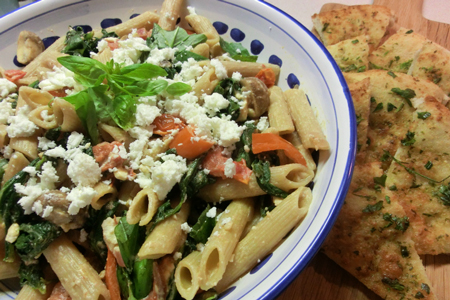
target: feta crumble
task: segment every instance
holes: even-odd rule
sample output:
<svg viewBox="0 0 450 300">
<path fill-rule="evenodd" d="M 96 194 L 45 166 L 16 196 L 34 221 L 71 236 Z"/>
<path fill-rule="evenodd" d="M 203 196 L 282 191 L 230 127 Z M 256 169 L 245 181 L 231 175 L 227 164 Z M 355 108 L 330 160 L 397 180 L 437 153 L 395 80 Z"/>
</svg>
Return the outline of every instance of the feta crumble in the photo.
<svg viewBox="0 0 450 300">
<path fill-rule="evenodd" d="M 24 106 L 20 108 L 15 116 L 10 116 L 8 119 L 8 123 L 10 124 L 7 128 L 7 133 L 10 138 L 21 137 L 31 137 L 38 128 L 33 122 L 28 119 L 28 115 L 31 111 L 28 105 L 24 105 Z"/>
<path fill-rule="evenodd" d="M 227 78 L 228 78 L 227 71 L 221 62 L 217 59 L 211 59 L 210 63 L 215 69 L 215 73 L 218 79 L 221 80 Z"/>
<path fill-rule="evenodd" d="M 76 185 L 89 186 L 93 185 L 99 181 L 101 177 L 101 170 L 99 166 L 93 157 L 84 153 L 78 153 L 69 164 L 67 170 L 67 174 Z"/>
<path fill-rule="evenodd" d="M 257 126 L 256 126 L 259 131 L 262 132 L 267 129 L 269 128 L 269 123 L 268 118 L 263 116 L 262 118 L 261 116 L 258 122 Z"/>
<path fill-rule="evenodd" d="M 190 233 L 192 229 L 188 224 L 186 221 L 185 223 L 181 224 L 181 229 L 186 233 Z"/>
<path fill-rule="evenodd" d="M 0 78 L 0 97 L 4 98 L 6 97 L 11 93 L 15 92 L 17 88 L 17 87 L 14 83 L 10 81 L 5 78 Z"/>
<path fill-rule="evenodd" d="M 230 158 L 225 162 L 225 166 L 224 173 L 227 178 L 233 178 L 233 177 L 236 173 L 236 165 L 234 163 L 232 158 Z"/>
<path fill-rule="evenodd" d="M 206 216 L 210 218 L 215 218 L 217 214 L 217 209 L 216 207 L 212 207 L 207 213 Z"/>
<path fill-rule="evenodd" d="M 7 124 L 8 119 L 9 117 L 14 115 L 14 110 L 12 107 L 12 103 L 9 102 L 4 100 L 0 102 L 0 124 Z"/>
</svg>

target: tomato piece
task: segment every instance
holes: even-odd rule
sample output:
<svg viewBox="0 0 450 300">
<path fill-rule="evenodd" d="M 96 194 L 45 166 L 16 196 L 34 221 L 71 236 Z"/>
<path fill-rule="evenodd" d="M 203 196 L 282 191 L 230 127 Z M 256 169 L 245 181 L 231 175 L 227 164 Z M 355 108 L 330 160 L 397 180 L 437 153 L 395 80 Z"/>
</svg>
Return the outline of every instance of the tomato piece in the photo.
<svg viewBox="0 0 450 300">
<path fill-rule="evenodd" d="M 16 82 L 18 80 L 22 78 L 26 75 L 26 72 L 25 72 L 21 70 L 12 69 L 10 70 L 5 70 L 4 73 L 6 79 L 12 82 Z"/>
<path fill-rule="evenodd" d="M 300 153 L 298 149 L 294 147 L 291 143 L 279 136 L 275 134 L 269 133 L 252 133 L 252 150 L 254 154 L 257 154 L 263 152 L 277 150 L 284 150 L 286 156 L 295 162 L 306 166 L 306 161 L 302 154 Z"/>
<path fill-rule="evenodd" d="M 66 92 L 62 90 L 56 90 L 52 91 L 48 91 L 48 94 L 49 92 L 52 96 L 57 97 L 63 97 L 67 96 Z"/>
<path fill-rule="evenodd" d="M 214 142 L 196 137 L 193 127 L 187 126 L 177 133 L 174 138 L 169 145 L 169 148 L 176 148 L 177 154 L 185 158 L 189 159 L 193 159 L 199 156 L 203 153 L 209 150 L 214 144 Z"/>
<path fill-rule="evenodd" d="M 160 116 L 156 117 L 153 123 L 151 124 L 155 126 L 155 128 L 154 133 L 160 135 L 166 135 L 170 133 L 169 131 L 174 130 L 179 130 L 183 129 L 186 125 L 183 121 L 179 122 L 175 119 L 180 119 L 168 114 L 163 114 Z"/>
<path fill-rule="evenodd" d="M 203 168 L 210 170 L 209 175 L 217 177 L 226 178 L 225 173 L 225 163 L 229 158 L 222 154 L 223 148 L 221 147 L 217 147 L 210 151 L 209 151 L 202 163 Z M 236 168 L 236 172 L 232 179 L 237 180 L 245 184 L 248 184 L 252 173 L 252 170 L 247 167 L 244 159 L 239 162 L 233 161 Z"/>
<path fill-rule="evenodd" d="M 276 76 L 274 72 L 271 68 L 263 68 L 257 73 L 255 77 L 259 79 L 264 82 L 267 87 L 268 88 L 269 88 L 275 85 L 276 80 Z"/>
</svg>

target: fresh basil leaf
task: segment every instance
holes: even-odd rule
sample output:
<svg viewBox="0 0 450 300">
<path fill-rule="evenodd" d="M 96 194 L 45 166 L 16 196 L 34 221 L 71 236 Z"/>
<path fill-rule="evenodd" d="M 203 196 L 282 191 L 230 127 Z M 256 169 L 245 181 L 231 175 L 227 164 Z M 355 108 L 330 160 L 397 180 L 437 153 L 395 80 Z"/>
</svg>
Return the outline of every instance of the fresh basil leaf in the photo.
<svg viewBox="0 0 450 300">
<path fill-rule="evenodd" d="M 90 98 L 94 103 L 96 114 L 100 121 L 105 121 L 110 119 L 113 112 L 112 100 L 109 96 L 105 94 L 109 87 L 108 85 L 101 85 L 92 88 L 88 88 L 87 91 Z"/>
<path fill-rule="evenodd" d="M 243 47 L 241 43 L 235 43 L 233 42 L 229 43 L 224 40 L 220 37 L 220 45 L 223 50 L 228 53 L 229 53 L 232 58 L 237 60 L 246 61 L 255 61 L 257 60 L 257 56 L 250 55 L 249 51 L 244 47 Z"/>
<path fill-rule="evenodd" d="M 197 61 L 207 60 L 207 58 L 203 56 L 189 51 L 183 50 L 184 51 L 180 51 L 176 52 L 175 57 L 175 61 L 178 62 L 185 62 L 190 58 L 192 58 Z"/>
<path fill-rule="evenodd" d="M 181 82 L 177 82 L 168 86 L 166 90 L 167 92 L 168 93 L 174 96 L 180 96 L 185 94 L 191 91 L 192 87 L 189 85 L 185 83 Z"/>
<path fill-rule="evenodd" d="M 189 235 L 196 243 L 201 243 L 205 244 L 210 236 L 216 224 L 216 219 L 214 218 L 207 217 L 207 214 L 210 209 L 210 208 L 209 204 L 203 212 L 202 212 L 197 221 L 190 232 Z"/>
<path fill-rule="evenodd" d="M 100 77 L 104 76 L 107 72 L 106 66 L 96 60 L 84 57 L 74 56 L 64 56 L 57 59 L 61 64 L 69 70 L 75 73 L 76 76 L 75 79 L 85 86 L 94 86 L 97 82 Z"/>
<path fill-rule="evenodd" d="M 190 35 L 183 29 L 179 27 L 172 31 L 167 31 L 161 28 L 159 25 L 155 24 L 152 31 L 152 35 L 147 41 L 148 47 L 152 48 L 156 47 L 160 49 L 167 48 L 167 47 L 172 48 L 176 47 L 180 51 L 184 50 L 186 47 L 190 46 L 194 47 L 201 43 L 206 42 L 207 38 L 204 34 L 194 34 Z"/>
<path fill-rule="evenodd" d="M 135 67 L 131 68 L 130 66 L 122 68 L 120 71 L 122 76 L 124 76 L 128 78 L 133 79 L 136 81 L 145 80 L 161 76 L 162 77 L 163 77 L 167 76 L 167 72 L 162 68 L 158 66 L 151 64 L 146 63 L 142 64 L 138 64 L 136 69 Z"/>
<path fill-rule="evenodd" d="M 187 39 L 183 40 L 182 43 L 176 45 L 180 52 L 181 51 L 185 50 L 185 48 L 190 46 L 193 47 L 197 46 L 199 44 L 204 43 L 208 40 L 207 39 L 206 35 L 202 34 L 190 34 L 192 35 L 188 35 Z M 179 29 L 184 31 L 184 29 L 181 28 Z"/>
<path fill-rule="evenodd" d="M 98 144 L 99 140 L 99 133 L 97 125 L 99 121 L 94 102 L 91 100 L 86 105 L 84 114 L 86 115 L 86 119 L 84 120 L 86 128 L 93 145 L 94 145 Z M 78 110 L 77 113 L 78 115 Z"/>
<path fill-rule="evenodd" d="M 123 129 L 129 129 L 133 124 L 133 119 L 136 112 L 136 103 L 133 97 L 129 95 L 119 95 L 114 98 L 113 103 L 113 112 L 112 117 L 116 124 Z"/>
<path fill-rule="evenodd" d="M 145 96 L 150 96 L 157 95 L 164 91 L 167 87 L 168 86 L 168 82 L 167 81 L 162 79 L 157 79 L 159 80 L 148 81 L 144 81 L 138 82 L 134 85 L 126 86 L 123 88 L 126 92 L 134 95 Z"/>
<path fill-rule="evenodd" d="M 5 172 L 5 167 L 8 163 L 8 159 L 6 159 L 2 158 L 4 159 L 0 159 L 0 181 L 2 180 Z"/>
</svg>

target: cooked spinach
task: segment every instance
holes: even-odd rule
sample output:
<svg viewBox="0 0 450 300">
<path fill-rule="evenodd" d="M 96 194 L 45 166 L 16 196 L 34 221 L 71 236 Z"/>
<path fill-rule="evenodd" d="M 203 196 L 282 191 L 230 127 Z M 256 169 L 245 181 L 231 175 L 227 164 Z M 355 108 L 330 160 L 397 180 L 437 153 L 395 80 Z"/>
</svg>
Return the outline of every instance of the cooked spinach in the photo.
<svg viewBox="0 0 450 300">
<path fill-rule="evenodd" d="M 7 159 L 3 158 L 5 159 L 0 159 L 0 181 L 2 181 L 5 171 L 5 167 L 8 163 L 9 162 L 8 159 Z"/>
<path fill-rule="evenodd" d="M 223 109 L 219 112 L 219 115 L 230 115 L 232 120 L 236 120 L 239 116 L 240 112 L 240 106 L 237 99 L 235 97 L 236 92 L 240 92 L 242 87 L 239 81 L 231 78 L 227 78 L 220 81 L 214 89 L 212 93 L 218 93 L 222 95 L 226 99 L 230 102 L 227 108 Z"/>
<path fill-rule="evenodd" d="M 262 162 L 264 161 L 256 160 L 252 163 L 252 168 L 257 180 L 258 185 L 262 190 L 268 194 L 279 197 L 286 198 L 288 195 L 288 193 L 275 186 L 270 183 L 270 166 L 268 161 Z"/>
<path fill-rule="evenodd" d="M 117 239 L 121 255 L 126 267 L 127 271 L 131 274 L 135 263 L 136 256 L 139 250 L 145 239 L 145 227 L 142 227 L 137 224 L 132 225 L 128 223 L 125 216 L 120 218 L 119 222 L 115 228 L 114 232 Z"/>
<path fill-rule="evenodd" d="M 94 37 L 94 32 L 84 33 L 83 28 L 79 26 L 75 27 L 77 28 L 73 28 L 66 33 L 65 47 L 62 52 L 70 55 L 79 56 L 90 57 L 90 52 L 98 53 L 97 45 L 100 40 L 107 37 L 119 37 L 113 32 L 107 32 L 106 30 L 102 29 L 103 36 L 99 39 L 99 38 Z"/>
<path fill-rule="evenodd" d="M 211 234 L 213 229 L 216 224 L 216 218 L 211 218 L 206 216 L 210 208 L 209 204 L 203 212 L 202 212 L 197 221 L 192 227 L 192 229 L 189 234 L 189 237 L 192 238 L 195 243 L 201 243 L 205 244 Z"/>
<path fill-rule="evenodd" d="M 138 299 L 142 299 L 148 296 L 153 286 L 153 260 L 149 259 L 142 260 L 136 260 L 134 264 L 133 271 L 131 276 L 133 284 L 133 292 L 134 296 Z"/>
<path fill-rule="evenodd" d="M 244 159 L 247 165 L 250 166 L 255 158 L 254 154 L 252 152 L 252 135 L 256 129 L 256 125 L 253 123 L 249 122 L 245 123 L 245 128 L 241 136 L 239 141 L 236 144 L 236 149 L 234 152 L 233 156 L 235 157 L 235 161 L 240 161 Z"/>
<path fill-rule="evenodd" d="M 40 259 L 38 262 L 34 263 L 28 264 L 21 262 L 18 273 L 20 281 L 21 286 L 27 285 L 33 288 L 38 290 L 42 294 L 46 294 L 46 283 L 43 272 L 42 267 L 42 263 Z"/>
</svg>

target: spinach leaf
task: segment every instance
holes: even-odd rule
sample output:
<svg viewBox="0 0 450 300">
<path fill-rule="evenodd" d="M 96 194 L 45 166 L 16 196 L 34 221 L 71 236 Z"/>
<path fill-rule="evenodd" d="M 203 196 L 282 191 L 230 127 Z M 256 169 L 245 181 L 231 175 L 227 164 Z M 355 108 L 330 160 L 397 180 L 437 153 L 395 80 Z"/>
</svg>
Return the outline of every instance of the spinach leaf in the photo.
<svg viewBox="0 0 450 300">
<path fill-rule="evenodd" d="M 239 141 L 236 144 L 236 150 L 234 154 L 235 158 L 236 161 L 240 161 L 244 159 L 247 165 L 251 165 L 254 159 L 255 159 L 254 155 L 251 150 L 252 148 L 252 135 L 253 133 L 256 129 L 256 125 L 253 123 L 246 122 L 248 123 L 245 123 L 246 128 L 244 130 L 241 136 Z"/>
<path fill-rule="evenodd" d="M 21 286 L 27 285 L 33 288 L 38 290 L 42 294 L 46 294 L 46 281 L 44 280 L 44 276 L 42 268 L 42 264 L 40 260 L 39 263 L 28 264 L 21 262 L 18 273 L 20 281 Z"/>
<path fill-rule="evenodd" d="M 175 61 L 173 62 L 184 62 L 188 61 L 189 58 L 192 58 L 197 61 L 207 60 L 207 58 L 201 55 L 185 50 L 181 51 L 176 52 L 175 57 Z"/>
<path fill-rule="evenodd" d="M 116 211 L 120 201 L 113 201 L 108 204 L 103 206 L 99 211 L 89 206 L 88 213 L 89 216 L 85 224 L 85 229 L 88 233 L 88 237 L 91 248 L 99 257 L 106 264 L 107 253 L 107 249 L 103 237 L 103 233 L 102 224 L 104 220 L 114 215 Z"/>
<path fill-rule="evenodd" d="M 114 231 L 117 239 L 121 255 L 126 267 L 128 272 L 132 273 L 136 256 L 145 238 L 145 227 L 140 227 L 139 224 L 130 225 L 127 221 L 125 216 L 120 218 L 119 222 Z"/>
<path fill-rule="evenodd" d="M 232 120 L 237 120 L 239 116 L 240 112 L 240 106 L 237 99 L 234 95 L 238 92 L 240 92 L 242 87 L 239 81 L 231 78 L 226 78 L 218 83 L 218 85 L 214 88 L 213 93 L 217 93 L 222 94 L 224 98 L 228 100 L 230 104 L 229 104 L 227 108 L 223 109 L 219 112 L 219 115 L 230 115 Z"/>
<path fill-rule="evenodd" d="M 123 299 L 132 300 L 138 300 L 134 297 L 133 292 L 134 286 L 126 269 L 119 266 L 118 265 L 116 273 L 121 293 L 123 296 L 122 300 Z"/>
<path fill-rule="evenodd" d="M 59 226 L 55 225 L 52 223 L 45 221 L 35 224 L 30 224 L 24 223 L 20 224 L 20 233 L 15 243 L 14 244 L 18 254 L 24 262 L 28 262 L 33 260 L 45 250 L 51 242 L 53 242 L 62 232 Z"/>
<path fill-rule="evenodd" d="M 256 62 L 258 57 L 259 56 L 250 55 L 249 51 L 244 47 L 243 47 L 241 43 L 235 43 L 233 42 L 229 43 L 224 40 L 220 37 L 220 45 L 222 49 L 226 52 L 230 54 L 231 58 L 242 61 L 252 62 Z"/>
<path fill-rule="evenodd" d="M 264 161 L 256 160 L 252 164 L 252 168 L 257 180 L 259 186 L 262 190 L 268 194 L 279 197 L 286 198 L 288 195 L 288 193 L 270 183 L 270 166 L 268 161 L 262 162 Z"/>
<path fill-rule="evenodd" d="M 180 96 L 185 94 L 191 91 L 192 87 L 189 85 L 185 83 L 181 82 L 177 82 L 168 86 L 166 90 L 167 92 L 168 93 L 174 96 Z"/>
<path fill-rule="evenodd" d="M 206 216 L 210 208 L 209 204 L 204 211 L 201 214 L 198 219 L 196 224 L 192 227 L 192 229 L 189 234 L 189 235 L 195 242 L 196 243 L 200 243 L 204 244 L 206 243 L 214 228 L 216 224 L 216 218 L 211 218 Z"/>
<path fill-rule="evenodd" d="M 97 45 L 100 40 L 106 37 L 119 37 L 113 32 L 108 33 L 106 30 L 102 29 L 103 35 L 101 39 L 94 37 L 94 32 L 90 32 L 85 34 L 82 28 L 78 26 L 75 28 L 73 28 L 66 33 L 65 47 L 61 52 L 68 54 L 78 56 L 90 57 L 90 52 L 98 53 Z"/>
<path fill-rule="evenodd" d="M 199 44 L 206 42 L 207 38 L 204 34 L 194 34 L 190 35 L 183 29 L 179 27 L 172 31 L 167 31 L 161 28 L 159 25 L 155 24 L 152 31 L 152 36 L 147 39 L 147 44 L 151 49 L 157 48 L 162 49 L 167 47 L 172 48 L 176 47 L 180 51 L 184 50 L 190 46 L 194 47 Z"/>
<path fill-rule="evenodd" d="M 148 296 L 153 286 L 153 260 L 149 259 L 145 259 L 143 260 L 136 260 L 134 264 L 132 276 L 133 288 L 133 292 L 134 296 L 138 299 L 142 299 Z"/>
</svg>

